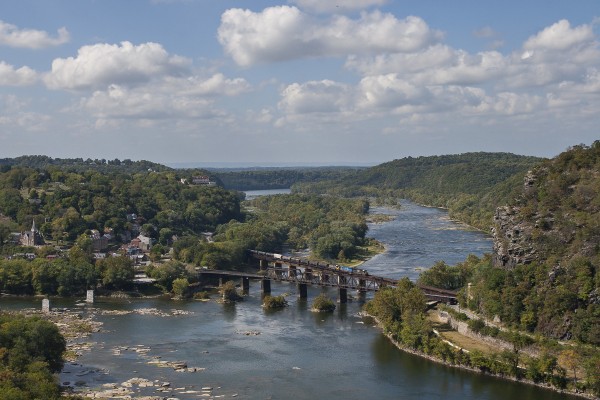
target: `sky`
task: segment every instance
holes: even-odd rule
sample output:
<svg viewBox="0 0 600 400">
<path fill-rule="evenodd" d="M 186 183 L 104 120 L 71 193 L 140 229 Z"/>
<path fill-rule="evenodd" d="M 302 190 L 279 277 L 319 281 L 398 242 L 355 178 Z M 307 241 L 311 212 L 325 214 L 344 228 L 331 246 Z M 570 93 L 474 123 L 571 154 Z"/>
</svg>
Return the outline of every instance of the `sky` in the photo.
<svg viewBox="0 0 600 400">
<path fill-rule="evenodd" d="M 359 165 L 379 163 L 405 157 L 487 151 L 551 157 L 576 144 L 589 144 L 600 138 L 600 2 L 596 0 L 529 0 L 525 1 L 439 0 L 252 0 L 8 0 L 0 2 L 0 157 L 40 154 L 61 158 L 126 159 L 173 163 Z"/>
</svg>

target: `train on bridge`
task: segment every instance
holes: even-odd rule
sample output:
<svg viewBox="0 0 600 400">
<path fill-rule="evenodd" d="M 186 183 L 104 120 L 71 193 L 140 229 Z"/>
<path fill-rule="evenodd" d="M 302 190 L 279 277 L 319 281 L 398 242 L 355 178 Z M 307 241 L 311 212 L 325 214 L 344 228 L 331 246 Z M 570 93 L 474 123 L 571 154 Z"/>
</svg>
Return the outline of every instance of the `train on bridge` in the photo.
<svg viewBox="0 0 600 400">
<path fill-rule="evenodd" d="M 394 287 L 398 284 L 395 279 L 373 275 L 362 269 L 315 261 L 273 253 L 254 250 L 247 250 L 253 258 L 260 260 L 260 269 L 265 272 L 265 279 L 269 280 L 293 282 L 298 284 L 301 292 L 301 297 L 306 295 L 306 285 L 330 286 L 339 288 L 341 301 L 345 302 L 346 290 L 357 290 L 360 294 L 369 291 L 377 291 L 385 287 Z M 420 285 L 418 286 L 429 300 L 453 304 L 457 303 L 456 292 L 439 288 Z"/>
<path fill-rule="evenodd" d="M 341 271 L 353 274 L 369 276 L 368 271 L 358 268 L 333 264 L 317 261 L 310 261 L 305 259 L 283 255 L 282 254 L 265 252 L 254 250 L 248 250 L 248 252 L 257 258 L 270 259 L 293 263 L 298 265 L 302 265 L 318 269 L 327 269 L 333 271 Z"/>
</svg>

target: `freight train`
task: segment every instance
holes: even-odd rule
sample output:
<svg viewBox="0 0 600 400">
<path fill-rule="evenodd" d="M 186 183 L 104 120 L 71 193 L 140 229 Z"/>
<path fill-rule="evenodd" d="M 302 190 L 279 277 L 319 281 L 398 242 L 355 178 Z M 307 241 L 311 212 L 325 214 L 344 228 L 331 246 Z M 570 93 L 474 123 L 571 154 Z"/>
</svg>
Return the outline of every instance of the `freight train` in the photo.
<svg viewBox="0 0 600 400">
<path fill-rule="evenodd" d="M 367 271 L 363 269 L 350 267 L 346 266 L 334 265 L 323 262 L 317 261 L 316 262 L 310 261 L 296 257 L 292 257 L 280 254 L 274 253 L 270 253 L 261 251 L 253 250 L 249 250 L 250 253 L 259 256 L 266 258 L 272 258 L 276 260 L 280 260 L 283 262 L 287 262 L 310 267 L 315 267 L 321 269 L 326 269 L 347 272 L 345 273 L 354 274 L 367 276 L 369 275 Z"/>
</svg>

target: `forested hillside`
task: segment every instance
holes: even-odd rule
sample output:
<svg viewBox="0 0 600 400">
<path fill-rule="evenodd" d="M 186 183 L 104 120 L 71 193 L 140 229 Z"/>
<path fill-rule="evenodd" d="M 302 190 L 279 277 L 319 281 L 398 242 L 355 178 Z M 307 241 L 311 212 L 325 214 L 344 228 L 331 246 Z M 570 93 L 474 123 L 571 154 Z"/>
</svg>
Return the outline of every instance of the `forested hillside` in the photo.
<svg viewBox="0 0 600 400">
<path fill-rule="evenodd" d="M 283 189 L 289 188 L 296 183 L 305 182 L 316 182 L 324 180 L 338 180 L 355 173 L 359 170 L 364 169 L 359 167 L 326 167 L 300 168 L 268 168 L 258 169 L 236 170 L 225 169 L 221 170 L 210 170 L 222 183 L 227 189 L 244 190 Z"/>
<path fill-rule="evenodd" d="M 53 158 L 41 155 L 30 155 L 13 158 L 8 158 L 0 159 L 0 171 L 4 172 L 9 170 L 12 167 L 25 167 L 39 169 L 44 169 L 53 166 L 73 172 L 82 172 L 92 170 L 103 172 L 118 172 L 135 173 L 151 171 L 165 171 L 173 169 L 166 166 L 152 162 L 143 160 L 139 161 L 133 161 L 129 159 L 122 160 L 116 159 L 112 160 L 100 159 L 91 159 L 75 158 L 69 159 Z"/>
<path fill-rule="evenodd" d="M 159 240 L 169 238 L 174 234 L 192 234 L 215 229 L 217 225 L 240 217 L 240 200 L 237 194 L 217 186 L 192 185 L 181 181 L 182 177 L 189 181 L 199 171 L 164 171 L 144 170 L 140 172 L 126 170 L 109 172 L 90 169 L 76 173 L 70 167 L 50 166 L 38 168 L 15 166 L 5 168 L 0 174 L 0 245 L 7 241 L 10 231 L 22 231 L 30 228 L 33 220 L 47 239 L 60 240 L 73 240 L 90 228 L 103 232 L 108 229 L 115 235 L 131 230 L 132 213 L 146 235 Z"/>
<path fill-rule="evenodd" d="M 576 146 L 535 168 L 526 178 L 520 189 L 520 194 L 511 205 L 499 209 L 495 218 L 494 237 L 495 241 L 494 280 L 489 276 L 481 276 L 474 292 L 482 295 L 481 299 L 475 298 L 476 306 L 490 314 L 498 314 L 508 321 L 556 338 L 574 338 L 600 346 L 600 142 L 596 141 L 592 146 Z"/>
<path fill-rule="evenodd" d="M 345 196 L 361 196 L 404 197 L 428 205 L 448 208 L 451 216 L 483 229 L 489 229 L 495 208 L 508 202 L 515 187 L 518 187 L 525 173 L 543 159 L 505 153 L 466 153 L 458 155 L 450 155 L 399 159 L 357 172 L 337 181 L 325 181 L 313 184 L 296 184 L 293 189 L 302 192 L 321 192 Z"/>
<path fill-rule="evenodd" d="M 498 208 L 494 220 L 494 254 L 480 260 L 473 257 L 454 268 L 440 263 L 422 274 L 420 283 L 453 289 L 463 288 L 464 305 L 491 318 L 498 318 L 506 325 L 558 339 L 575 339 L 582 342 L 600 346 L 600 142 L 595 142 L 591 147 L 577 146 L 535 167 L 520 183 L 511 204 Z M 466 289 L 467 281 L 472 283 L 470 293 Z"/>
</svg>

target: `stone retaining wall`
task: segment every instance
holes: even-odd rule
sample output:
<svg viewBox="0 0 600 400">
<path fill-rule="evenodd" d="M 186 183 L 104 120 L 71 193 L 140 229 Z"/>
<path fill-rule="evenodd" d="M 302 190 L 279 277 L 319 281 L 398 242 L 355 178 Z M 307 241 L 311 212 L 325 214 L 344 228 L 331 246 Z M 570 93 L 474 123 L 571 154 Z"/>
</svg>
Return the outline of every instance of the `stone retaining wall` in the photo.
<svg viewBox="0 0 600 400">
<path fill-rule="evenodd" d="M 513 345 L 503 340 L 496 338 L 479 334 L 469 329 L 467 322 L 456 320 L 458 319 L 452 317 L 452 315 L 444 311 L 437 311 L 440 321 L 449 324 L 452 329 L 465 336 L 485 343 L 500 350 L 498 351 L 505 350 L 513 351 Z M 538 353 L 534 347 L 534 344 L 520 350 L 521 352 L 530 356 L 538 356 Z"/>
</svg>

